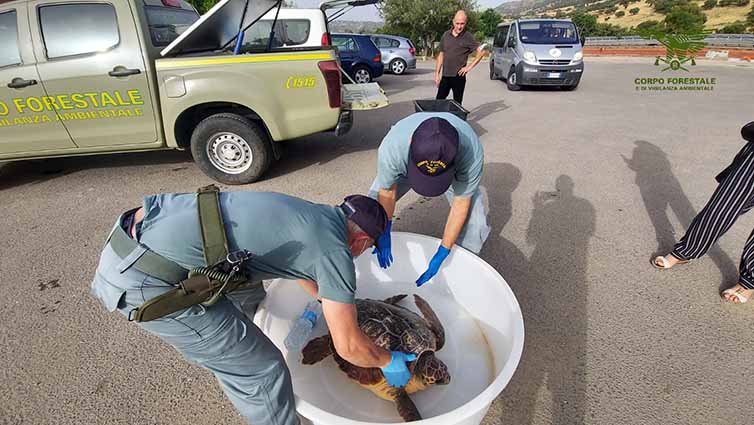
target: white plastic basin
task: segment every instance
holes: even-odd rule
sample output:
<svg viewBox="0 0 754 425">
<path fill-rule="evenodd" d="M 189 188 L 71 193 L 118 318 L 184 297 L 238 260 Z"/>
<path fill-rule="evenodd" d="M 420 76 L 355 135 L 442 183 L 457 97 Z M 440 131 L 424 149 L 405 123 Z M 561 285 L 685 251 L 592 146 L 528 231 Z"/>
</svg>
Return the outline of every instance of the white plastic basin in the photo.
<svg viewBox="0 0 754 425">
<path fill-rule="evenodd" d="M 520 360 L 524 338 L 523 318 L 515 296 L 501 275 L 479 257 L 459 247 L 454 248 L 438 274 L 428 283 L 417 289 L 414 282 L 425 270 L 440 241 L 435 238 L 410 233 L 394 232 L 392 238 L 394 264 L 387 270 L 381 269 L 369 250 L 356 260 L 358 289 L 357 298 L 383 299 L 400 293 L 410 294 L 400 304 L 418 313 L 412 294 L 419 294 L 431 305 L 445 328 L 446 345 L 435 355 L 448 365 L 452 383 L 444 386 L 434 386 L 410 396 L 424 419 L 413 424 L 430 425 L 477 425 L 482 421 L 491 403 L 502 391 L 510 380 Z M 302 365 L 300 352 L 287 352 L 283 344 L 284 338 L 310 298 L 294 281 L 276 280 L 268 287 L 268 296 L 258 310 L 254 321 L 270 338 L 283 353 L 291 371 L 298 414 L 315 425 L 368 425 L 403 422 L 393 403 L 381 400 L 368 390 L 351 381 L 337 367 L 331 357 L 313 366 Z M 327 333 L 325 321 L 320 319 L 313 336 Z"/>
</svg>

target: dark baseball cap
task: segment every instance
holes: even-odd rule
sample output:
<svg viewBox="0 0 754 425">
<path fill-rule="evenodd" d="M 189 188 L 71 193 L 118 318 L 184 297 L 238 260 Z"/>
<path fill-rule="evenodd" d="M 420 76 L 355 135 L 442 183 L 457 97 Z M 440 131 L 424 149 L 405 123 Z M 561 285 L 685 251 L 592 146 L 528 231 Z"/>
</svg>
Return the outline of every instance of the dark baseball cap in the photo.
<svg viewBox="0 0 754 425">
<path fill-rule="evenodd" d="M 420 195 L 432 197 L 440 195 L 447 191 L 451 184 L 455 175 L 455 160 L 457 155 L 459 143 L 458 131 L 447 120 L 437 117 L 431 117 L 422 122 L 413 133 L 410 145 L 409 156 L 409 162 L 407 168 L 407 178 L 412 189 Z"/>
<path fill-rule="evenodd" d="M 366 196 L 360 195 L 351 195 L 346 197 L 340 207 L 345 213 L 347 218 L 354 222 L 374 240 L 376 245 L 378 239 L 386 230 L 388 219 L 387 215 L 383 207 L 376 200 Z"/>
<path fill-rule="evenodd" d="M 742 127 L 741 132 L 743 138 L 749 142 L 754 142 L 754 121 L 752 121 Z"/>
</svg>

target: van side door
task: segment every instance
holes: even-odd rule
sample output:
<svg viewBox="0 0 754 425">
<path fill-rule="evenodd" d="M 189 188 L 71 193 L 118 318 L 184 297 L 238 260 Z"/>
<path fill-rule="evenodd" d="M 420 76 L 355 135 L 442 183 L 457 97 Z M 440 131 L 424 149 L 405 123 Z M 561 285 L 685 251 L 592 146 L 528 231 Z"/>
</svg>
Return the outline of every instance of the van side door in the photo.
<svg viewBox="0 0 754 425">
<path fill-rule="evenodd" d="M 507 68 L 503 68 L 504 60 L 504 52 L 505 42 L 507 38 L 508 31 L 510 27 L 509 24 L 498 28 L 498 32 L 493 42 L 493 61 L 496 73 L 504 77 L 507 77 Z"/>
<path fill-rule="evenodd" d="M 39 71 L 49 97 L 46 107 L 57 111 L 74 142 L 81 148 L 113 147 L 120 148 L 145 147 L 149 144 L 158 145 L 153 99 L 148 83 L 145 63 L 132 12 L 126 0 L 65 1 L 38 0 L 29 2 L 30 21 L 35 23 L 37 31 L 32 31 Z"/>
<path fill-rule="evenodd" d="M 45 111 L 42 106 L 42 100 L 45 95 L 41 79 L 37 72 L 28 25 L 26 3 L 0 6 L 0 156 L 13 157 L 34 156 L 44 152 L 76 148 L 61 122 L 57 121 L 55 111 Z"/>
<path fill-rule="evenodd" d="M 517 23 L 513 23 L 508 31 L 508 35 L 505 40 L 503 55 L 504 74 L 507 78 L 508 71 L 515 63 L 515 59 L 516 55 L 515 50 L 518 42 L 517 31 L 518 33 Z"/>
</svg>

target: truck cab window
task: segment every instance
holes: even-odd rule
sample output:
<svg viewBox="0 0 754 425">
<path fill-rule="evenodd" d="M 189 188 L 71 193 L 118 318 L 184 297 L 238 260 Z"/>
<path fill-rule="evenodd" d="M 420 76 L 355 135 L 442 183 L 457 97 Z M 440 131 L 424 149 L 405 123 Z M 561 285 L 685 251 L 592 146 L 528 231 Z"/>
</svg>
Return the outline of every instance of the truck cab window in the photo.
<svg viewBox="0 0 754 425">
<path fill-rule="evenodd" d="M 308 20 L 302 19 L 285 19 L 276 21 L 275 30 L 275 35 L 271 48 L 290 47 L 305 44 L 309 37 L 311 24 Z M 273 20 L 260 20 L 245 31 L 242 52 L 265 50 L 268 47 L 270 32 Z"/>
<path fill-rule="evenodd" d="M 156 47 L 164 47 L 171 43 L 195 22 L 201 17 L 194 11 L 163 7 L 151 6 L 146 6 L 145 8 L 152 44 Z"/>
<path fill-rule="evenodd" d="M 43 6 L 39 8 L 39 14 L 43 38 L 47 53 L 47 57 L 51 59 L 77 55 L 97 53 L 105 51 L 118 45 L 119 41 L 119 35 L 116 14 L 114 8 L 107 4 L 65 4 L 61 5 Z"/>
<path fill-rule="evenodd" d="M 16 65 L 21 63 L 18 40 L 16 17 L 16 11 L 11 11 L 0 14 L 0 68 L 7 66 Z"/>
</svg>

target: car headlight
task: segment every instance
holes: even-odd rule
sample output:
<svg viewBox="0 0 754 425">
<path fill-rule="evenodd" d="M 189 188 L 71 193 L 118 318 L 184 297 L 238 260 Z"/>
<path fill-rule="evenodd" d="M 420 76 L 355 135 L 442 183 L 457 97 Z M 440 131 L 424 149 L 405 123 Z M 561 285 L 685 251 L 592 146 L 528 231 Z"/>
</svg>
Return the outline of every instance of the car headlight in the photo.
<svg viewBox="0 0 754 425">
<path fill-rule="evenodd" d="M 525 62 L 527 62 L 535 64 L 537 59 L 533 51 L 527 51 L 525 53 L 524 51 L 523 58 Z"/>
<path fill-rule="evenodd" d="M 573 62 L 577 62 L 582 60 L 583 58 L 583 53 L 581 52 L 577 52 L 574 56 L 572 60 Z"/>
</svg>

